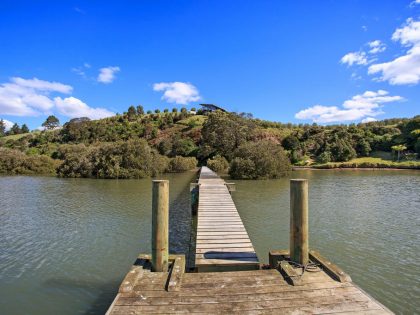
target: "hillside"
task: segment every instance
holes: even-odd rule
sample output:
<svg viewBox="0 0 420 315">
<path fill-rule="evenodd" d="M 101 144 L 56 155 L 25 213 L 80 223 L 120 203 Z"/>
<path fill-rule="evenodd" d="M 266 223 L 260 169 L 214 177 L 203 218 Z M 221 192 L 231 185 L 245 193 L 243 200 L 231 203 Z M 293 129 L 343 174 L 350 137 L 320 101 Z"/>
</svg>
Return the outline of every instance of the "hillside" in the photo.
<svg viewBox="0 0 420 315">
<path fill-rule="evenodd" d="M 208 164 L 218 171 L 223 172 L 230 170 L 230 175 L 235 178 L 273 178 L 286 175 L 290 169 L 290 164 L 305 166 L 314 165 L 327 168 L 340 166 L 342 162 L 355 161 L 356 166 L 365 164 L 374 167 L 379 160 L 359 160 L 385 151 L 389 159 L 397 159 L 397 153 L 400 153 L 399 161 L 388 163 L 388 167 L 398 167 L 399 162 L 411 168 L 419 168 L 420 164 L 416 159 L 416 153 L 420 153 L 420 115 L 410 119 L 392 119 L 355 125 L 339 125 L 329 126 L 285 124 L 254 119 L 251 115 L 217 112 L 197 114 L 185 111 L 179 112 L 151 113 L 147 114 L 130 112 L 99 120 L 90 120 L 86 118 L 73 119 L 60 129 L 9 136 L 0 138 L 0 172 L 18 174 L 48 173 L 66 177 L 137 178 L 151 176 L 164 172 L 178 172 L 194 168 L 198 164 Z"/>
</svg>

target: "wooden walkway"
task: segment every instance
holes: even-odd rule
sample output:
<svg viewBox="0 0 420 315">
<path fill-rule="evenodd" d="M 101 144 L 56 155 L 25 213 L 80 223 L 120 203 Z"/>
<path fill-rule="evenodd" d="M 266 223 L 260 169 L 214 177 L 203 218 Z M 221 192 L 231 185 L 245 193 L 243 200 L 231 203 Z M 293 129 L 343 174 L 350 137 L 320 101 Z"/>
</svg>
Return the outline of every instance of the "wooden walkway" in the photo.
<svg viewBox="0 0 420 315">
<path fill-rule="evenodd" d="M 325 272 L 305 272 L 300 280 L 300 285 L 291 285 L 279 271 L 275 269 L 228 272 L 182 273 L 182 266 L 169 272 L 150 272 L 150 256 L 142 255 L 122 283 L 119 293 L 108 311 L 106 315 L 140 314 L 251 314 L 392 314 L 389 310 L 373 299 L 350 281 L 346 282 L 341 282 L 334 280 Z"/>
<path fill-rule="evenodd" d="M 203 271 L 240 270 L 259 269 L 259 264 L 257 256 L 225 182 L 217 174 L 206 167 L 202 167 L 198 181 L 199 187 L 199 197 L 197 215 L 197 234 L 195 264 L 197 271 Z"/>
<path fill-rule="evenodd" d="M 106 315 L 139 314 L 319 314 L 392 314 L 388 309 L 375 300 L 353 283 L 348 274 L 313 250 L 308 251 L 310 265 L 306 265 L 304 273 L 302 266 L 291 261 L 288 250 L 273 251 L 269 252 L 269 265 L 260 268 L 254 249 L 233 202 L 225 182 L 214 173 L 203 166 L 198 182 L 199 189 L 196 264 L 196 272 L 186 273 L 185 255 L 169 255 L 169 268 L 163 272 L 151 272 L 151 255 L 140 255 L 124 279 L 115 298 Z"/>
</svg>

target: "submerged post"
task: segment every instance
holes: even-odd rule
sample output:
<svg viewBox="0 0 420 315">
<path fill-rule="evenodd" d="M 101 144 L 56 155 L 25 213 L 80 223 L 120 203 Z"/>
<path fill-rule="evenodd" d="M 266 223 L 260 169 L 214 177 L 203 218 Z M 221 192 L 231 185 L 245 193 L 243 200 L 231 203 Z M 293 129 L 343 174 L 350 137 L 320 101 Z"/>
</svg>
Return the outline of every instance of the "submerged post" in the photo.
<svg viewBox="0 0 420 315">
<path fill-rule="evenodd" d="M 169 180 L 153 180 L 152 214 L 152 270 L 158 272 L 166 272 L 168 267 L 168 239 L 169 211 Z"/>
<path fill-rule="evenodd" d="M 292 179 L 290 182 L 290 259 L 295 262 L 305 266 L 309 260 L 308 245 L 308 181 L 305 179 Z"/>
</svg>

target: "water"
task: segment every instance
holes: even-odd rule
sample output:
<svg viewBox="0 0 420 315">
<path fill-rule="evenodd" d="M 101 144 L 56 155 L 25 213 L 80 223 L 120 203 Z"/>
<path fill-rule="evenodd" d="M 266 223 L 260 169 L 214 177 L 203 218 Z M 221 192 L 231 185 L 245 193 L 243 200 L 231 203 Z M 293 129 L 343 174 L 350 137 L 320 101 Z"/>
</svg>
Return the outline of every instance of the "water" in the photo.
<svg viewBox="0 0 420 315">
<path fill-rule="evenodd" d="M 151 180 L 122 180 L 61 179 L 50 177 L 0 177 L 0 314 L 103 314 L 111 302 L 123 278 L 138 253 L 150 253 L 151 223 Z M 310 179 L 310 247 L 318 250 L 348 272 L 356 283 L 395 312 L 409 314 L 420 310 L 420 235 L 420 173 L 416 171 L 347 171 L 301 171 L 293 173 L 293 177 L 301 177 Z M 259 181 L 237 181 L 237 192 L 232 194 L 261 261 L 267 262 L 269 249 L 286 249 L 288 245 L 289 217 L 289 188 L 288 179 Z M 166 176 L 170 181 L 171 207 L 170 228 L 170 247 L 172 252 L 188 253 L 190 235 L 189 184 L 194 179 L 194 172 Z"/>
</svg>

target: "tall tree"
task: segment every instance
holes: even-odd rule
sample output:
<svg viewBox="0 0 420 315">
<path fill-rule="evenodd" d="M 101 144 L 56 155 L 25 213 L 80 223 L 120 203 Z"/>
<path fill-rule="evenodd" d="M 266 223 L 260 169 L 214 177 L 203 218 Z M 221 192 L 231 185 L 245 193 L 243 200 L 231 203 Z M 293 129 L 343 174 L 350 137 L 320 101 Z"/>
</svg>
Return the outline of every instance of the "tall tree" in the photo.
<svg viewBox="0 0 420 315">
<path fill-rule="evenodd" d="M 137 114 L 140 115 L 144 115 L 144 109 L 142 105 L 138 105 L 137 108 Z"/>
<path fill-rule="evenodd" d="M 59 126 L 60 124 L 59 119 L 53 115 L 49 115 L 46 120 L 46 121 L 41 125 L 47 129 L 53 129 Z"/>
<path fill-rule="evenodd" d="M 134 120 L 137 113 L 137 112 L 134 106 L 130 106 L 128 109 L 127 116 L 128 116 L 128 120 L 130 121 Z"/>
<path fill-rule="evenodd" d="M 21 129 L 17 123 L 15 123 L 11 128 L 9 132 L 12 135 L 16 135 L 21 133 Z"/>
<path fill-rule="evenodd" d="M 0 122 L 0 137 L 4 136 L 6 131 L 6 129 L 5 131 L 6 127 L 3 119 L 1 119 Z"/>
<path fill-rule="evenodd" d="M 27 125 L 25 124 L 23 124 L 21 128 L 21 132 L 24 133 L 29 133 L 30 131 Z"/>
<path fill-rule="evenodd" d="M 400 159 L 400 153 L 408 148 L 404 145 L 395 145 L 391 147 L 392 150 L 397 152 L 397 160 L 399 163 Z"/>
</svg>

